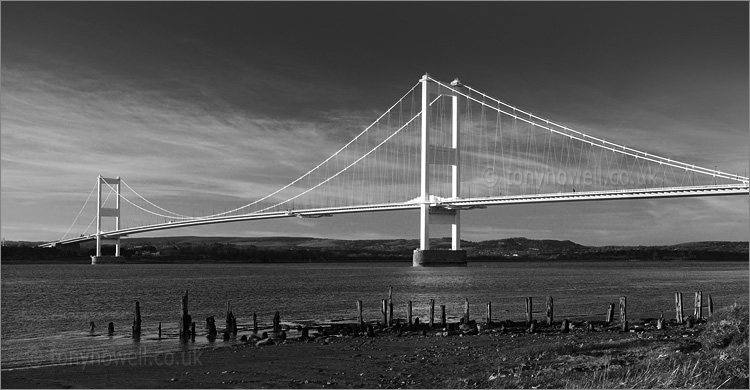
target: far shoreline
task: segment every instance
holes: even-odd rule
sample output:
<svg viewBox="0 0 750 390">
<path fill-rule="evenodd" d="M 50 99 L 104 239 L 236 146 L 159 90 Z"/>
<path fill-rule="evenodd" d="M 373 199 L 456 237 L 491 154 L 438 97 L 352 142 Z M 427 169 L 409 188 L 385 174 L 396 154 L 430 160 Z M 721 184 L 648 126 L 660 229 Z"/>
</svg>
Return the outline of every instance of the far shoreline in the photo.
<svg viewBox="0 0 750 390">
<path fill-rule="evenodd" d="M 353 265 L 362 264 L 375 265 L 379 264 L 388 265 L 412 265 L 411 260 L 384 260 L 380 259 L 374 260 L 346 261 L 267 261 L 263 262 L 227 260 L 197 260 L 163 259 L 156 260 L 146 259 L 125 259 L 124 263 L 114 264 L 97 264 L 101 266 L 112 266 L 132 264 L 162 264 L 166 265 L 175 264 L 207 265 L 224 264 L 250 264 L 255 265 L 288 264 L 331 264 Z M 585 259 L 581 260 L 571 259 L 550 260 L 546 259 L 502 259 L 498 260 L 488 259 L 474 259 L 468 258 L 468 264 L 477 263 L 489 264 L 496 263 L 510 264 L 539 263 L 553 264 L 558 263 L 604 263 L 608 262 L 615 263 L 721 263 L 738 263 L 747 262 L 749 259 L 720 259 L 716 260 L 694 259 L 664 259 L 654 260 L 632 259 Z M 32 265 L 77 264 L 91 264 L 91 258 L 50 260 L 46 259 L 36 260 L 21 260 L 13 259 L 0 261 L 1 265 Z"/>
</svg>

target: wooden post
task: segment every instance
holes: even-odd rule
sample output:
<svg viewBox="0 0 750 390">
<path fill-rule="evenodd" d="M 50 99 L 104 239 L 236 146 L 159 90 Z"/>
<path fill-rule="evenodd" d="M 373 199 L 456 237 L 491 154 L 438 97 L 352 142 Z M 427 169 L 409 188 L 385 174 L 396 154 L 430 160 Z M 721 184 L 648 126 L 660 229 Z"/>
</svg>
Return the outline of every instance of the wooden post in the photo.
<svg viewBox="0 0 750 390">
<path fill-rule="evenodd" d="M 140 335 L 141 331 L 141 317 L 139 301 L 135 301 L 135 311 L 133 324 L 132 328 L 132 332 L 133 336 L 137 336 Z"/>
<path fill-rule="evenodd" d="M 393 320 L 394 322 L 393 315 L 393 297 L 392 299 L 393 291 L 393 287 L 389 285 L 388 302 L 389 315 L 386 321 L 388 324 L 388 326 L 393 326 Z"/>
<path fill-rule="evenodd" d="M 464 324 L 468 325 L 470 320 L 469 311 L 469 302 L 468 298 L 465 298 L 464 315 Z"/>
<path fill-rule="evenodd" d="M 694 317 L 696 321 L 698 321 L 702 320 L 702 291 L 699 291 L 695 292 L 695 304 Z"/>
<path fill-rule="evenodd" d="M 713 303 L 711 295 L 709 293 L 708 300 L 708 316 L 711 317 L 713 316 Z"/>
<path fill-rule="evenodd" d="M 386 325 L 390 326 L 388 320 L 388 304 L 386 299 L 383 299 L 382 301 L 381 312 L 383 316 L 383 320 Z"/>
<path fill-rule="evenodd" d="M 394 325 L 394 321 L 393 314 L 394 305 L 392 301 L 389 301 L 388 307 L 389 313 L 389 326 L 393 326 Z"/>
<path fill-rule="evenodd" d="M 532 323 L 532 297 L 527 297 L 526 300 L 526 320 L 528 326 Z"/>
<path fill-rule="evenodd" d="M 231 309 L 231 305 L 229 301 L 227 302 L 226 319 L 226 328 L 225 332 L 229 333 L 233 333 L 236 334 L 236 332 L 234 332 L 234 315 L 232 310 Z"/>
<path fill-rule="evenodd" d="M 273 331 L 275 332 L 279 332 L 281 331 L 280 320 L 280 315 L 279 311 L 276 311 L 273 318 Z"/>
<path fill-rule="evenodd" d="M 564 319 L 562 323 L 562 333 L 569 333 L 570 329 L 569 328 L 569 321 L 568 319 Z"/>
<path fill-rule="evenodd" d="M 215 338 L 217 334 L 217 332 L 215 324 L 215 320 L 213 316 L 211 316 L 206 318 L 206 323 L 207 333 L 209 338 Z"/>
<path fill-rule="evenodd" d="M 195 328 L 195 322 L 191 322 L 191 338 L 194 342 L 195 340 L 196 333 Z"/>
<path fill-rule="evenodd" d="M 553 298 L 550 296 L 548 296 L 547 301 L 546 310 L 547 324 L 548 326 L 552 326 L 553 322 Z"/>
<path fill-rule="evenodd" d="M 409 327 L 411 327 L 413 323 L 412 320 L 412 302 L 410 299 L 407 303 L 407 322 Z"/>
<path fill-rule="evenodd" d="M 663 314 L 660 314 L 660 316 L 658 320 L 657 321 L 657 330 L 664 330 L 665 326 L 665 322 L 664 319 Z"/>
<path fill-rule="evenodd" d="M 434 299 L 431 299 L 430 301 L 430 305 L 429 324 L 430 328 L 433 328 L 434 326 L 434 315 L 435 303 Z"/>
<path fill-rule="evenodd" d="M 447 325 L 446 312 L 445 305 L 440 305 L 441 313 L 441 327 L 445 328 Z"/>
<path fill-rule="evenodd" d="M 491 301 L 488 301 L 487 306 L 487 315 L 486 324 L 487 328 L 490 328 L 492 323 L 492 308 Z"/>
<path fill-rule="evenodd" d="M 258 329 L 257 316 L 255 312 L 253 312 L 253 334 L 257 335 L 258 333 Z"/>
<path fill-rule="evenodd" d="M 626 312 L 626 298 L 627 297 L 624 296 L 620 297 L 619 305 L 620 307 L 620 323 L 624 323 L 627 321 Z"/>
<path fill-rule="evenodd" d="M 358 300 L 357 302 L 358 318 L 358 327 L 362 327 L 364 323 L 363 318 L 363 304 L 362 300 Z"/>
<path fill-rule="evenodd" d="M 682 293 L 680 292 L 675 292 L 675 297 L 676 319 L 678 324 L 683 324 L 684 322 L 683 310 L 682 301 Z"/>
<path fill-rule="evenodd" d="M 189 336 L 190 326 L 192 319 L 188 312 L 188 291 L 186 290 L 181 302 L 182 312 L 182 316 L 180 324 L 180 337 L 186 340 Z"/>
<path fill-rule="evenodd" d="M 163 323 L 159 322 L 158 331 L 158 336 L 161 340 L 162 334 L 162 324 Z"/>
<path fill-rule="evenodd" d="M 108 335 L 113 335 L 114 333 L 114 324 L 113 322 L 109 322 L 108 327 Z"/>
<path fill-rule="evenodd" d="M 613 303 L 609 305 L 606 318 L 606 323 L 609 324 L 613 321 L 614 312 L 614 308 L 615 304 Z"/>
</svg>

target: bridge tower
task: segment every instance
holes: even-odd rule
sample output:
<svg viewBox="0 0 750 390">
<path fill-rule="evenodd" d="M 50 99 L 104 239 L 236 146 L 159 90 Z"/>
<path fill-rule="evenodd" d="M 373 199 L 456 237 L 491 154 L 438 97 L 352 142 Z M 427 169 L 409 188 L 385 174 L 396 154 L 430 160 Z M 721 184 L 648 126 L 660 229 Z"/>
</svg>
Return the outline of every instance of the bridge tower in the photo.
<svg viewBox="0 0 750 390">
<path fill-rule="evenodd" d="M 120 230 L 120 177 L 112 178 L 106 178 L 99 175 L 97 185 L 97 211 L 96 256 L 91 256 L 92 264 L 111 263 L 119 263 L 123 262 L 120 253 L 120 237 L 112 238 L 105 238 L 102 234 L 102 218 L 107 217 L 115 217 L 115 230 Z M 103 207 L 102 200 L 102 184 L 106 184 L 115 187 L 116 193 L 116 202 L 114 208 L 108 207 Z M 103 256 L 101 248 L 103 244 L 112 244 L 113 242 L 115 246 L 115 257 Z"/>
<path fill-rule="evenodd" d="M 458 95 L 454 89 L 443 87 L 429 80 L 429 75 L 425 74 L 421 79 L 421 188 L 420 225 L 420 248 L 414 250 L 413 257 L 413 267 L 442 266 L 466 266 L 466 252 L 460 248 L 460 210 L 441 207 L 430 205 L 434 202 L 430 194 L 430 165 L 451 165 L 451 196 L 454 200 L 460 197 L 460 144 Z M 432 145 L 429 138 L 430 98 L 437 96 L 450 96 L 452 117 L 451 122 L 451 136 L 452 142 L 450 147 Z M 452 241 L 451 250 L 430 250 L 429 231 L 430 224 L 450 224 L 452 228 Z M 450 85 L 456 89 L 461 87 L 460 81 L 456 79 Z"/>
</svg>

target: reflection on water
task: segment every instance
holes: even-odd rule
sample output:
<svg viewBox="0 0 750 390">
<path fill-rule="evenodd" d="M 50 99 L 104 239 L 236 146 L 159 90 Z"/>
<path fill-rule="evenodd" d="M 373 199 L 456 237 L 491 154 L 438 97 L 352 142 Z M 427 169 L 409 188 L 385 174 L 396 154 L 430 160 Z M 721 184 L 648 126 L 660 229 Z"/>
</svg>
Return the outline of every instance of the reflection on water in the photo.
<svg viewBox="0 0 750 390">
<path fill-rule="evenodd" d="M 210 344 L 204 336 L 184 345 L 177 338 L 181 295 L 188 289 L 190 294 L 189 308 L 199 334 L 203 333 L 206 317 L 214 316 L 220 332 L 223 327 L 226 305 L 230 300 L 242 335 L 251 332 L 253 312 L 257 313 L 260 326 L 269 327 L 275 310 L 280 310 L 282 322 L 290 324 L 356 319 L 356 300 L 363 300 L 365 319 L 380 319 L 380 300 L 387 297 L 388 285 L 394 288 L 394 315 L 404 318 L 406 300 L 412 300 L 414 315 L 424 320 L 428 316 L 430 299 L 435 299 L 437 305 L 445 305 L 450 318 L 456 319 L 463 311 L 464 297 L 470 300 L 473 315 L 485 316 L 487 302 L 492 301 L 494 320 L 524 319 L 525 297 L 532 297 L 540 317 L 546 296 L 554 296 L 556 318 L 603 318 L 609 303 L 616 302 L 621 295 L 627 296 L 629 317 L 657 317 L 661 312 L 667 317 L 674 313 L 673 292 L 683 291 L 686 313 L 691 312 L 692 294 L 699 290 L 712 295 L 716 307 L 748 302 L 748 263 L 668 262 L 568 262 L 564 263 L 471 263 L 467 268 L 411 268 L 408 263 L 376 264 L 254 264 L 78 265 L 2 265 L 2 368 L 86 360 L 170 351 L 188 350 Z M 138 343 L 130 337 L 135 300 L 141 302 L 142 336 Z M 110 320 L 115 323 L 115 334 L 109 337 L 105 331 Z M 163 338 L 158 340 L 158 322 L 162 322 Z M 88 333 L 91 320 L 96 324 L 95 333 Z"/>
</svg>

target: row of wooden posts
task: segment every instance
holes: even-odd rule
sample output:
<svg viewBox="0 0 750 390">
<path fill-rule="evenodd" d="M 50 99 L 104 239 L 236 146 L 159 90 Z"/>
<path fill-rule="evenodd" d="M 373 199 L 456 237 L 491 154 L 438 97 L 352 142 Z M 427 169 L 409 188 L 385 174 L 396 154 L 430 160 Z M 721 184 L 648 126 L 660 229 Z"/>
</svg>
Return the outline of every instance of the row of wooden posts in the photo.
<svg viewBox="0 0 750 390">
<path fill-rule="evenodd" d="M 181 339 L 195 339 L 195 323 L 188 312 L 188 291 L 186 291 L 181 301 L 182 316 L 180 320 L 179 335 Z M 384 326 L 394 326 L 393 303 L 392 297 L 393 289 L 389 287 L 388 299 L 381 299 L 381 311 Z M 228 340 L 230 332 L 233 336 L 237 334 L 237 321 L 228 301 L 224 337 Z M 695 292 L 694 313 L 687 321 L 701 320 L 703 316 L 703 294 L 700 290 Z M 683 310 L 682 292 L 675 292 L 676 322 L 683 325 L 686 321 Z M 139 336 L 141 332 L 141 321 L 140 304 L 136 300 L 132 329 L 133 337 Z M 621 296 L 619 302 L 620 313 L 619 318 L 623 330 L 627 330 L 627 297 Z M 554 318 L 554 312 L 553 297 L 549 296 L 546 302 L 546 324 L 552 326 Z M 526 324 L 535 324 L 533 317 L 532 297 L 526 297 Z M 209 337 L 217 335 L 214 316 L 206 318 L 206 325 Z M 419 319 L 413 320 L 412 311 L 412 301 L 408 300 L 406 309 L 408 327 L 417 324 Z M 435 327 L 435 299 L 430 299 L 429 326 Z M 616 303 L 611 303 L 608 308 L 605 323 L 613 323 Z M 446 305 L 440 305 L 440 327 L 447 327 Z M 276 310 L 273 320 L 273 332 L 281 332 L 280 313 Z M 469 315 L 469 299 L 465 298 L 462 322 L 468 324 L 470 320 Z M 357 307 L 359 324 L 364 324 L 363 311 L 363 301 L 357 300 Z M 489 327 L 492 322 L 492 302 L 487 302 L 487 309 L 486 323 Z M 708 318 L 713 315 L 713 303 L 711 295 L 708 295 Z M 253 333 L 258 334 L 257 314 L 253 312 Z M 109 322 L 109 332 L 114 333 L 114 324 Z M 158 332 L 161 339 L 162 333 L 161 322 L 159 322 Z M 658 324 L 659 329 L 663 328 L 663 315 Z M 569 320 L 565 319 L 562 328 L 567 329 Z"/>
<path fill-rule="evenodd" d="M 381 313 L 383 317 L 383 323 L 394 327 L 392 288 L 389 288 L 389 298 L 381 300 Z M 703 319 L 703 292 L 698 290 L 695 294 L 693 321 Z M 685 320 L 681 292 L 675 292 L 675 300 L 676 320 L 678 324 L 684 324 Z M 620 311 L 619 320 L 625 329 L 627 325 L 627 298 L 623 295 L 619 300 L 619 307 Z M 549 296 L 546 302 L 546 323 L 551 326 L 554 319 L 554 305 L 553 297 Z M 526 324 L 533 323 L 533 312 L 532 297 L 526 297 Z M 429 326 L 434 328 L 435 312 L 435 299 L 430 299 Z M 605 323 L 613 323 L 616 303 L 611 303 L 608 308 Z M 440 327 L 445 327 L 447 323 L 446 318 L 446 305 L 440 305 Z M 413 325 L 412 317 L 412 301 L 408 300 L 406 308 L 407 312 L 407 322 L 409 326 Z M 465 297 L 463 323 L 469 323 L 469 300 Z M 492 302 L 487 302 L 487 310 L 486 323 L 489 327 L 492 322 Z M 360 299 L 357 304 L 359 322 L 363 324 L 363 305 Z M 708 317 L 713 316 L 713 303 L 711 295 L 708 295 Z M 661 327 L 663 327 L 663 317 Z"/>
</svg>

